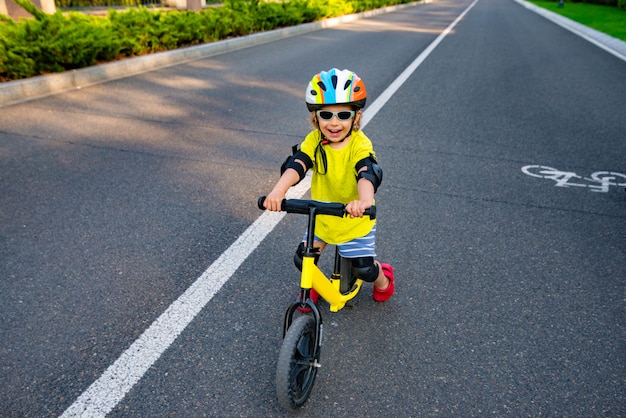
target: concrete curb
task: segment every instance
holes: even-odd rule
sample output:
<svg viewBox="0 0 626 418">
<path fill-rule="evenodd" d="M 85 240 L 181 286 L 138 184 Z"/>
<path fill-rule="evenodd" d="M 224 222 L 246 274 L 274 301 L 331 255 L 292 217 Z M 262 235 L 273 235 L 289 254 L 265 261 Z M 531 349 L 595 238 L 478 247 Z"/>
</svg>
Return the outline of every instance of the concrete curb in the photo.
<svg viewBox="0 0 626 418">
<path fill-rule="evenodd" d="M 301 25 L 259 33 L 241 37 L 185 48 L 157 53 L 60 73 L 34 77 L 22 80 L 0 83 L 0 106 L 19 103 L 41 97 L 87 86 L 115 79 L 131 76 L 156 69 L 192 61 L 215 55 L 314 31 L 339 25 L 345 23 L 386 13 L 429 2 L 425 0 L 416 2 L 393 6 Z"/>
</svg>

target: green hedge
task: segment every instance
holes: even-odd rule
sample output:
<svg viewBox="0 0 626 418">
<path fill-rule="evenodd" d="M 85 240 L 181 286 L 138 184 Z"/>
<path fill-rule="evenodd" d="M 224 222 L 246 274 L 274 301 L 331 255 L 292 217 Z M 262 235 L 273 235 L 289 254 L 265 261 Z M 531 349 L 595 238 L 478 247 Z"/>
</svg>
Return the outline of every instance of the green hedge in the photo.
<svg viewBox="0 0 626 418">
<path fill-rule="evenodd" d="M 106 17 L 85 15 L 77 12 L 45 14 L 38 10 L 27 0 L 15 0 L 35 17 L 16 22 L 0 14 L 0 81 L 10 81 L 50 73 L 81 68 L 110 61 L 210 42 L 253 33 L 396 4 L 407 3 L 412 0 L 296 0 L 277 2 L 265 2 L 261 0 L 225 0 L 222 7 L 210 7 L 199 12 L 185 11 L 161 11 L 140 7 L 121 12 L 110 10 Z"/>
</svg>

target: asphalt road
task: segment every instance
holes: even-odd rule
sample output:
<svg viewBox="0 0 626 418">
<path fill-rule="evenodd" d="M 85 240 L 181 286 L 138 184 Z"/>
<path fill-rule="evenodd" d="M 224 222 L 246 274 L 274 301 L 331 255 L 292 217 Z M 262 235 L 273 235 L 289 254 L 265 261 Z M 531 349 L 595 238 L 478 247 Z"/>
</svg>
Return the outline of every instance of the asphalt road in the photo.
<svg viewBox="0 0 626 418">
<path fill-rule="evenodd" d="M 378 254 L 396 269 L 397 294 L 385 304 L 374 303 L 366 286 L 354 306 L 335 314 L 326 313 L 322 364 L 312 396 L 299 416 L 626 416 L 625 366 L 626 194 L 623 188 L 587 180 L 595 172 L 626 174 L 626 63 L 510 0 L 479 0 L 366 126 L 386 175 L 378 195 Z M 363 20 L 0 109 L 0 415 L 4 417 L 60 416 L 260 216 L 255 198 L 268 192 L 291 145 L 300 141 L 309 128 L 302 93 L 312 74 L 331 67 L 354 69 L 365 80 L 371 104 L 472 2 L 443 0 Z M 297 291 L 297 273 L 290 259 L 304 229 L 303 217 L 285 216 L 109 414 L 113 417 L 286 416 L 275 399 L 273 381 L 284 309 Z M 522 169 L 534 164 L 578 175 L 559 188 L 554 180 L 527 175 Z"/>
</svg>

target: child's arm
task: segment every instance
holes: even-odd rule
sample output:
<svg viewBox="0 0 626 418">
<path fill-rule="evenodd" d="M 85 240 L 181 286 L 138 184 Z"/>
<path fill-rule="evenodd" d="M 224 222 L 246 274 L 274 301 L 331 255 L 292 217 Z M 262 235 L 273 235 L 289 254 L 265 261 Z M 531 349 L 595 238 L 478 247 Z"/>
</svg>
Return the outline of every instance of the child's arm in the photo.
<svg viewBox="0 0 626 418">
<path fill-rule="evenodd" d="M 264 202 L 265 208 L 272 211 L 281 211 L 281 203 L 290 187 L 294 185 L 300 181 L 300 175 L 294 168 L 287 168 L 281 176 L 279 180 L 272 190 L 267 196 Z M 295 160 L 304 167 L 305 167 L 305 164 L 299 160 Z"/>
<path fill-rule="evenodd" d="M 346 210 L 351 218 L 358 217 L 363 217 L 364 211 L 371 206 L 374 200 L 374 187 L 372 183 L 368 180 L 364 178 L 359 178 L 357 185 L 359 196 L 359 200 L 355 200 L 350 202 L 346 205 Z M 365 166 L 360 170 L 366 170 Z"/>
<path fill-rule="evenodd" d="M 378 165 L 374 155 L 370 153 L 370 156 L 362 159 L 356 164 L 357 174 L 357 187 L 359 196 L 359 200 L 352 201 L 346 206 L 346 210 L 350 215 L 351 218 L 363 216 L 365 209 L 370 208 L 374 200 L 374 195 L 382 181 L 382 169 Z"/>
</svg>

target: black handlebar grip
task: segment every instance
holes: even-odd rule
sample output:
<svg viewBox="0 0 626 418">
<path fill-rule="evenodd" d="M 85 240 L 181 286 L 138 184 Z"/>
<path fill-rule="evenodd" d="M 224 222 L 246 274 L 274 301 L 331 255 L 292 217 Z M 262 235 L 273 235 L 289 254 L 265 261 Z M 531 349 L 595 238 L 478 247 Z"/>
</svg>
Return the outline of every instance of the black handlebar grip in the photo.
<svg viewBox="0 0 626 418">
<path fill-rule="evenodd" d="M 371 206 L 370 208 L 366 209 L 365 214 L 369 216 L 371 220 L 375 220 L 376 218 L 376 206 Z"/>
<path fill-rule="evenodd" d="M 259 209 L 264 210 L 265 210 L 264 203 L 266 196 L 262 196 L 258 198 L 258 203 L 257 201 L 258 207 Z"/>
</svg>

